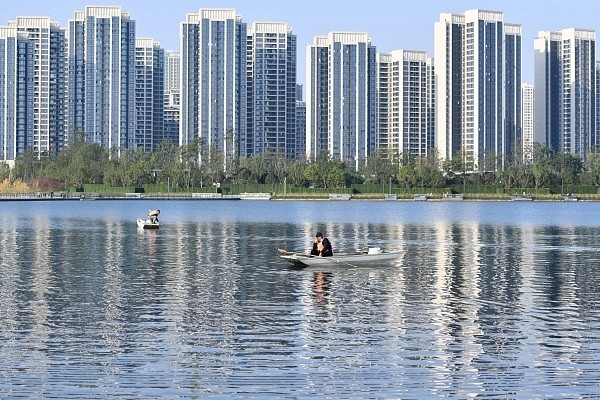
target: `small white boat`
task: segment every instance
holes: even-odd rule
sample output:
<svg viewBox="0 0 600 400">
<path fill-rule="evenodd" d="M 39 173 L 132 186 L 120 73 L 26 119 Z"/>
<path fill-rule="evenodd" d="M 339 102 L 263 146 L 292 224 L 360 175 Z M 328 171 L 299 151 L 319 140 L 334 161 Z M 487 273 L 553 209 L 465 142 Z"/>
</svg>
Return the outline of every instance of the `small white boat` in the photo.
<svg viewBox="0 0 600 400">
<path fill-rule="evenodd" d="M 325 266 L 347 266 L 351 267 L 368 266 L 387 264 L 391 263 L 403 254 L 398 251 L 385 251 L 378 248 L 371 248 L 368 252 L 354 253 L 335 253 L 330 257 L 323 257 L 306 254 L 288 252 L 281 250 L 284 254 L 280 256 L 282 258 L 298 267 Z"/>
<path fill-rule="evenodd" d="M 157 221 L 153 222 L 150 218 L 142 217 L 141 217 L 137 219 L 137 225 L 139 228 L 146 229 L 158 229 L 160 225 L 161 224 Z"/>
</svg>

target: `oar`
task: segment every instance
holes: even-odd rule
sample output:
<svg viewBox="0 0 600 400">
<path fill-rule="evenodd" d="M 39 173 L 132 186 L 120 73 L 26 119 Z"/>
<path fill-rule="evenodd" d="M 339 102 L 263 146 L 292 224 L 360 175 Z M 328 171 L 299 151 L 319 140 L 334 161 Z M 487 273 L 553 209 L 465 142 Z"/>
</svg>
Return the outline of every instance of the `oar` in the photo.
<svg viewBox="0 0 600 400">
<path fill-rule="evenodd" d="M 285 249 L 279 248 L 277 248 L 277 251 L 284 254 L 294 254 L 294 253 L 289 251 Z"/>
<path fill-rule="evenodd" d="M 276 250 L 280 253 L 289 255 L 293 255 L 303 257 L 312 257 L 312 255 L 299 253 L 290 251 L 285 249 L 279 248 Z"/>
</svg>

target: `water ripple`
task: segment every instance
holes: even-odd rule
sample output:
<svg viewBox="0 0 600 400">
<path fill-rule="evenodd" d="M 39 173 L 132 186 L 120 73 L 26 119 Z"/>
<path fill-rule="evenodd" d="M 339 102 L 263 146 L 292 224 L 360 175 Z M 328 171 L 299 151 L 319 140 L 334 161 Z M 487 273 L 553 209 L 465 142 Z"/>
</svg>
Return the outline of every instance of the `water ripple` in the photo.
<svg viewBox="0 0 600 400">
<path fill-rule="evenodd" d="M 599 235 L 595 227 L 562 225 L 461 222 L 412 223 L 339 221 L 326 223 L 337 248 L 359 248 L 364 239 L 403 251 L 394 266 L 292 270 L 277 259 L 276 247 L 300 249 L 310 242 L 315 226 L 301 222 L 236 219 L 230 208 L 225 219 L 208 223 L 192 220 L 176 221 L 158 232 L 137 231 L 134 223 L 116 218 L 92 224 L 64 217 L 52 224 L 42 214 L 33 218 L 0 217 L 0 352 L 0 385 L 3 398 L 93 399 L 106 398 L 397 398 L 408 399 L 447 398 L 518 399 L 541 398 L 600 398 L 597 378 L 600 373 L 600 300 Z M 390 204 L 368 204 L 394 219 Z"/>
</svg>

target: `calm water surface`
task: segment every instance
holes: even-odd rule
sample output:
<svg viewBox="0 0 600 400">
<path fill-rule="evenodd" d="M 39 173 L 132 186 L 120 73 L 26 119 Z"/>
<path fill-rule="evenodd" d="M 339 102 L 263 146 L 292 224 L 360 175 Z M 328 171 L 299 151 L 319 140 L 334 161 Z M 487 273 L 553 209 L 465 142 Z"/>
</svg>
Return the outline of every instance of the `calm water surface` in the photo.
<svg viewBox="0 0 600 400">
<path fill-rule="evenodd" d="M 600 398 L 600 203 L 422 202 L 131 201 L 90 201 L 0 202 L 0 398 L 315 398 L 481 398 L 485 399 Z M 329 236 L 336 250 L 356 250 L 369 245 L 401 250 L 401 256 L 393 265 L 358 268 L 292 269 L 278 258 L 277 248 L 307 250 L 317 229 Z M 134 221 L 150 208 L 162 209 L 160 231 L 139 231 Z"/>
</svg>

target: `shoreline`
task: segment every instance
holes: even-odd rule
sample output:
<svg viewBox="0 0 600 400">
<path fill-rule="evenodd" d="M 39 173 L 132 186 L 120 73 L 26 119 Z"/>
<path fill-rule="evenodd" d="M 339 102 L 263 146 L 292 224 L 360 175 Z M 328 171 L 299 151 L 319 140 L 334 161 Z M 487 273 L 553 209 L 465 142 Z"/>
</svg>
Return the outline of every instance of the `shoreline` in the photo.
<svg viewBox="0 0 600 400">
<path fill-rule="evenodd" d="M 261 193 L 237 195 L 227 195 L 207 193 L 129 193 L 119 194 L 79 193 L 63 192 L 58 194 L 46 193 L 0 193 L 0 202 L 5 201 L 86 201 L 143 200 L 165 200 L 222 201 L 334 201 L 338 202 L 355 201 L 410 202 L 416 201 L 423 202 L 483 202 L 487 201 L 492 202 L 502 201 L 517 202 L 525 201 L 548 202 L 587 202 L 600 201 L 600 194 L 593 194 L 575 195 L 568 197 L 564 195 L 556 194 L 526 195 L 491 194 L 477 193 L 445 196 L 441 194 L 429 194 L 425 195 L 403 194 L 398 195 L 374 194 L 343 195 L 329 194 L 267 194 Z"/>
</svg>

